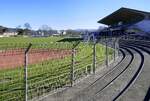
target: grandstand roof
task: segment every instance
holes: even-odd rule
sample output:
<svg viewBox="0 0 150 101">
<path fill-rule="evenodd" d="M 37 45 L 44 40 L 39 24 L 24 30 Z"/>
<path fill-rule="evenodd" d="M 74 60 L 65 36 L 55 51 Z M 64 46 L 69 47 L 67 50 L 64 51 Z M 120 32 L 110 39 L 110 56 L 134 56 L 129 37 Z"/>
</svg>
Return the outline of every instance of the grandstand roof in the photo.
<svg viewBox="0 0 150 101">
<path fill-rule="evenodd" d="M 122 22 L 124 24 L 136 23 L 142 20 L 146 17 L 148 16 L 149 19 L 150 17 L 150 12 L 141 11 L 127 8 L 123 8 L 123 7 L 113 13 L 105 17 L 99 21 L 97 22 L 99 23 L 111 26 L 116 25 L 120 22 Z"/>
</svg>

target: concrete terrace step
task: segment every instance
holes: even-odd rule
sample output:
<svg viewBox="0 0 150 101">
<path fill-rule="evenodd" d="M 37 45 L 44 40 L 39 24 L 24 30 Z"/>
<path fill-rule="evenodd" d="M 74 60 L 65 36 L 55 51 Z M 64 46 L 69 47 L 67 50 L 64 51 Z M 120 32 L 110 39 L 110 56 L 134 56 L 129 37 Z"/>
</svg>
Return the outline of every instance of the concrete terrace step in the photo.
<svg viewBox="0 0 150 101">
<path fill-rule="evenodd" d="M 141 61 L 141 59 L 140 55 L 133 50 L 132 49 L 132 53 L 134 53 L 134 58 L 132 62 L 126 70 L 125 72 L 124 72 L 115 80 L 106 88 L 101 92 L 99 92 L 90 100 L 88 101 L 110 101 L 114 99 L 126 86 L 134 75 L 138 69 L 140 65 Z"/>
<path fill-rule="evenodd" d="M 141 73 L 138 78 L 133 85 L 129 88 L 127 92 L 125 92 L 121 98 L 116 101 L 150 101 L 150 64 L 149 62 L 150 58 L 150 54 L 147 53 L 143 51 L 143 53 L 145 57 L 144 67 Z M 144 49 L 146 49 L 150 51 L 150 49 L 146 48 Z"/>
<path fill-rule="evenodd" d="M 112 81 L 117 78 L 119 74 L 120 75 L 121 72 L 125 70 L 125 69 L 128 65 L 132 59 L 131 55 L 128 55 L 130 53 L 126 52 L 125 52 L 127 55 L 124 60 L 118 65 L 117 64 L 116 69 L 113 69 L 115 70 L 111 72 L 102 78 L 98 80 L 91 86 L 81 91 L 72 99 L 70 100 L 73 101 L 95 101 L 95 98 L 94 100 L 93 97 L 95 97 L 96 93 L 102 90 L 109 85 L 110 81 Z M 105 101 L 106 100 L 97 99 L 96 100 L 101 101 Z M 109 96 L 108 94 L 107 96 Z"/>
<path fill-rule="evenodd" d="M 83 79 L 81 79 L 83 80 L 75 84 L 74 85 L 73 87 L 69 87 L 65 89 L 58 91 L 57 92 L 53 94 L 49 94 L 49 95 L 44 97 L 39 100 L 40 101 L 68 101 L 74 97 L 74 96 L 78 94 L 78 92 L 79 92 L 83 90 L 90 85 L 100 77 L 102 76 L 116 65 L 121 61 L 122 57 L 122 56 L 121 54 L 115 62 L 111 62 L 110 67 L 106 68 L 105 66 L 101 67 L 98 69 L 97 70 L 95 74 L 96 75 L 92 74 Z"/>
</svg>

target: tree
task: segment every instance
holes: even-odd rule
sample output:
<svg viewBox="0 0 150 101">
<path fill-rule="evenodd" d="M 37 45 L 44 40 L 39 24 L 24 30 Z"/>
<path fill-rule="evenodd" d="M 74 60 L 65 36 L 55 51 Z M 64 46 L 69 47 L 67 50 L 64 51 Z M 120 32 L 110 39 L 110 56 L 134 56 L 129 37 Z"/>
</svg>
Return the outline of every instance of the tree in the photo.
<svg viewBox="0 0 150 101">
<path fill-rule="evenodd" d="M 80 31 L 68 29 L 67 31 L 66 29 L 66 36 L 75 37 L 77 37 L 81 35 L 81 32 Z"/>
<path fill-rule="evenodd" d="M 49 31 L 53 29 L 47 25 L 42 25 L 39 29 L 43 31 Z"/>
<path fill-rule="evenodd" d="M 23 35 L 24 34 L 24 30 L 22 28 L 21 30 L 21 25 L 18 25 L 16 28 L 16 30 L 18 34 L 19 35 Z"/>
<path fill-rule="evenodd" d="M 52 28 L 47 25 L 42 25 L 39 29 L 39 30 L 42 34 L 42 36 L 49 36 L 55 33 L 57 31 L 53 30 L 52 29 Z"/>
<path fill-rule="evenodd" d="M 24 26 L 25 29 L 31 30 L 32 28 L 30 24 L 29 23 L 25 23 Z"/>
<path fill-rule="evenodd" d="M 22 29 L 17 29 L 18 35 L 24 35 L 25 31 Z"/>
<path fill-rule="evenodd" d="M 17 29 L 21 29 L 21 27 L 23 26 L 19 25 L 15 28 Z"/>
<path fill-rule="evenodd" d="M 25 35 L 30 35 L 31 34 L 31 30 L 32 28 L 30 24 L 29 23 L 25 23 L 24 26 L 25 30 L 24 28 L 23 33 L 25 33 Z"/>
<path fill-rule="evenodd" d="M 96 30 L 99 32 L 101 31 L 106 27 L 103 26 L 98 26 L 100 27 Z"/>
</svg>

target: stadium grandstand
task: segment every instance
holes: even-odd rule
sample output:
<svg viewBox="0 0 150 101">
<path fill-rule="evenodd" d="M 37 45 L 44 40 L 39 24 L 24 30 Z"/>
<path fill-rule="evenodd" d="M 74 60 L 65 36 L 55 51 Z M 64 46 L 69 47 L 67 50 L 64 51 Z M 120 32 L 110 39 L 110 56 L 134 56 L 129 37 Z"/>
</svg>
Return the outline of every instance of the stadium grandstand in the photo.
<svg viewBox="0 0 150 101">
<path fill-rule="evenodd" d="M 99 33 L 100 36 L 112 36 L 127 35 L 125 36 L 130 35 L 130 37 L 143 38 L 145 38 L 150 39 L 150 12 L 141 11 L 127 8 L 125 8 L 123 7 L 109 15 L 98 21 L 98 23 L 100 23 L 109 26 L 103 30 L 102 29 Z"/>
</svg>

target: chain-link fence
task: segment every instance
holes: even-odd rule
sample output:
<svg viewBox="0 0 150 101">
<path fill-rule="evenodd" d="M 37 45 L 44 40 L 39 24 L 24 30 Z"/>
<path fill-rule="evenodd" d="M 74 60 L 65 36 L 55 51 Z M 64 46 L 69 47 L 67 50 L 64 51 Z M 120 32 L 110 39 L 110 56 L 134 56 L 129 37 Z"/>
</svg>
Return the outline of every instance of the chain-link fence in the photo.
<svg viewBox="0 0 150 101">
<path fill-rule="evenodd" d="M 108 51 L 107 55 L 110 60 L 112 60 L 113 52 L 113 47 L 107 47 L 107 48 L 103 45 L 99 43 L 94 43 L 72 42 L 57 42 L 55 43 L 30 44 L 25 43 L 23 44 L 13 44 L 1 43 L 0 46 L 0 101 L 19 101 L 36 100 L 40 97 L 44 96 L 51 92 L 52 92 L 57 89 L 66 87 L 71 86 L 78 80 L 83 77 L 91 73 L 95 73 L 95 70 L 103 64 L 105 64 L 106 58 L 105 57 L 106 50 Z"/>
</svg>

